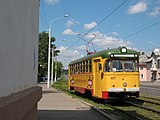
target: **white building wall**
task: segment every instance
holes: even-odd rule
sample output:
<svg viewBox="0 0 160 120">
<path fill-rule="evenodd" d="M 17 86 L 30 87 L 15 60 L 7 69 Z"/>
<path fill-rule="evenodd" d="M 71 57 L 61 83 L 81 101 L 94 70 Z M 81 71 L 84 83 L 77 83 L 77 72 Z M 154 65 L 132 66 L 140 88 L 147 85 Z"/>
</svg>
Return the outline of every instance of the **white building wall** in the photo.
<svg viewBox="0 0 160 120">
<path fill-rule="evenodd" d="M 9 95 L 12 93 L 14 93 L 36 85 L 37 81 L 37 77 L 38 51 L 38 28 L 39 4 L 39 0 L 1 0 L 0 3 L 0 97 L 4 96 Z"/>
</svg>

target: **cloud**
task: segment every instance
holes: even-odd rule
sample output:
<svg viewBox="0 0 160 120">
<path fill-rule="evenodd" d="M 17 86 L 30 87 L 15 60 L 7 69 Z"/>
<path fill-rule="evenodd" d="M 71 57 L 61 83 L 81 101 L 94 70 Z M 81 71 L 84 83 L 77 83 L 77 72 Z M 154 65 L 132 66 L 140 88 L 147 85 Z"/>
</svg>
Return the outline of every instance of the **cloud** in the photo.
<svg viewBox="0 0 160 120">
<path fill-rule="evenodd" d="M 105 34 L 100 33 L 101 32 L 97 31 L 91 33 L 96 34 L 96 37 L 93 41 L 94 45 L 101 48 L 105 49 L 109 47 L 109 48 L 113 48 L 121 46 L 131 47 L 132 45 L 132 43 L 128 41 L 125 41 L 125 40 L 110 36 L 108 36 Z"/>
<path fill-rule="evenodd" d="M 60 2 L 60 0 L 44 0 L 48 3 L 46 4 L 56 4 Z"/>
<path fill-rule="evenodd" d="M 71 27 L 75 25 L 75 24 L 79 24 L 79 22 L 74 20 L 75 19 L 70 19 L 72 20 L 68 20 L 66 23 L 67 27 Z"/>
<path fill-rule="evenodd" d="M 143 12 L 147 10 L 147 2 L 143 1 L 140 1 L 134 5 L 129 7 L 128 12 L 130 14 L 142 13 Z"/>
<path fill-rule="evenodd" d="M 160 7 L 155 7 L 153 12 L 150 13 L 150 16 L 155 16 L 160 15 Z"/>
<path fill-rule="evenodd" d="M 75 32 L 68 28 L 69 29 L 67 29 L 61 34 L 70 35 L 77 35 L 78 33 L 79 32 Z"/>
<path fill-rule="evenodd" d="M 91 29 L 97 25 L 97 23 L 96 22 L 92 22 L 88 24 L 84 24 L 84 29 L 88 30 Z"/>
<path fill-rule="evenodd" d="M 82 46 L 78 46 L 77 49 L 80 50 L 86 50 L 86 46 L 84 45 L 80 45 Z"/>
<path fill-rule="evenodd" d="M 62 62 L 64 66 L 65 70 L 67 68 L 69 63 L 74 60 L 75 60 L 84 56 L 85 55 L 81 54 L 78 50 L 71 50 L 66 47 L 62 46 L 61 45 L 58 49 L 60 50 L 60 53 L 58 57 L 57 55 L 58 60 Z"/>
<path fill-rule="evenodd" d="M 89 34 L 86 36 L 85 37 L 86 40 L 89 40 L 93 38 L 93 34 L 97 35 L 96 36 L 94 40 L 93 41 L 94 44 L 96 48 L 104 49 L 111 48 L 115 48 L 121 46 L 127 46 L 125 47 L 133 49 L 132 47 L 132 43 L 128 41 L 126 41 L 122 39 L 118 38 L 115 35 L 114 37 L 109 35 L 104 34 L 98 31 L 93 31 L 93 32 Z M 64 68 L 68 68 L 67 67 L 69 63 L 70 62 L 79 58 L 83 57 L 85 53 L 83 54 L 82 55 L 81 50 L 86 50 L 86 46 L 84 45 L 78 45 L 80 46 L 76 46 L 74 50 L 68 49 L 69 48 L 63 46 L 59 47 L 60 53 L 58 57 L 58 60 L 62 62 L 64 66 Z M 88 49 L 92 51 L 92 46 L 88 46 L 91 47 Z M 135 47 L 134 49 L 136 49 Z"/>
<path fill-rule="evenodd" d="M 120 35 L 116 32 L 112 32 L 108 34 L 111 35 L 117 36 Z"/>
</svg>

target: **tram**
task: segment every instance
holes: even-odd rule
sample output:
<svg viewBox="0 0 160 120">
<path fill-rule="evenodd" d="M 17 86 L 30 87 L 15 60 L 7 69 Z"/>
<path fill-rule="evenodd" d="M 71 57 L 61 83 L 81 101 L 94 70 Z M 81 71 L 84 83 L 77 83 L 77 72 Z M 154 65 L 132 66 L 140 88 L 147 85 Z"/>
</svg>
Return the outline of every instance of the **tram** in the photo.
<svg viewBox="0 0 160 120">
<path fill-rule="evenodd" d="M 138 67 L 139 63 L 139 52 L 138 52 L 134 50 L 128 49 L 125 47 L 117 47 L 119 48 L 109 49 L 98 52 L 92 54 L 79 59 L 73 61 L 69 63 L 68 67 L 69 67 L 68 71 L 69 71 L 68 81 L 69 89 L 80 93 L 89 95 L 96 98 L 104 99 L 108 99 L 116 97 L 128 97 L 133 96 L 137 97 L 139 96 L 140 88 L 139 71 Z"/>
</svg>

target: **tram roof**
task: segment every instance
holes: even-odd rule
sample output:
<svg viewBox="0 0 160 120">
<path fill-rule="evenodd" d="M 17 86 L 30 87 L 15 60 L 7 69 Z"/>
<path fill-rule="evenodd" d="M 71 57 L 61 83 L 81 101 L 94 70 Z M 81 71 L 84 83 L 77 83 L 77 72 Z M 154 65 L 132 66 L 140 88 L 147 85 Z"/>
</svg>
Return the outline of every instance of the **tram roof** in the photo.
<svg viewBox="0 0 160 120">
<path fill-rule="evenodd" d="M 92 59 L 98 57 L 106 58 L 110 58 L 110 55 L 113 54 L 121 54 L 122 53 L 121 50 L 122 48 L 126 48 L 124 47 L 119 47 L 117 48 L 104 50 L 94 53 L 90 55 L 88 55 L 79 59 L 73 61 L 68 64 L 72 64 L 83 61 L 90 59 Z M 139 55 L 139 52 L 136 51 L 131 49 L 127 49 L 127 52 L 123 53 L 124 54 L 132 54 Z"/>
</svg>

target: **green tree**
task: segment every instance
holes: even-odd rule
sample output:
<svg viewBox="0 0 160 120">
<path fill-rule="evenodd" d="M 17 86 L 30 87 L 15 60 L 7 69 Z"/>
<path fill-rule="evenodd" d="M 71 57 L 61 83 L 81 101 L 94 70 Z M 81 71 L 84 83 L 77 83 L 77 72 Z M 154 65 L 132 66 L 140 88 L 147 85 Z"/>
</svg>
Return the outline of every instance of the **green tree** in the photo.
<svg viewBox="0 0 160 120">
<path fill-rule="evenodd" d="M 38 58 L 39 56 L 38 65 L 38 75 L 39 81 L 41 81 L 40 78 L 47 76 L 48 68 L 48 41 L 49 37 L 47 32 L 43 31 L 44 32 L 39 33 L 39 53 Z M 56 48 L 55 44 L 52 44 L 55 42 L 55 38 L 53 36 L 51 39 L 51 48 L 57 49 Z M 55 50 L 54 53 L 55 56 L 58 56 L 59 51 L 60 52 L 59 50 Z M 62 65 L 58 65 L 57 69 L 62 69 Z M 60 73 L 59 73 L 61 71 L 58 71 L 57 75 L 58 74 L 59 77 L 59 74 L 62 74 Z M 58 62 L 58 64 L 63 64 L 59 62 Z"/>
</svg>

